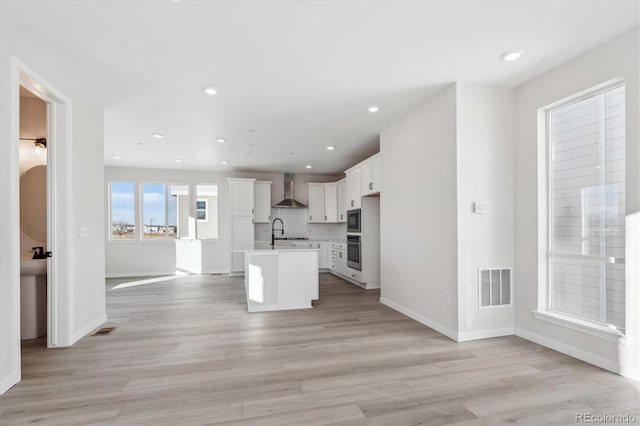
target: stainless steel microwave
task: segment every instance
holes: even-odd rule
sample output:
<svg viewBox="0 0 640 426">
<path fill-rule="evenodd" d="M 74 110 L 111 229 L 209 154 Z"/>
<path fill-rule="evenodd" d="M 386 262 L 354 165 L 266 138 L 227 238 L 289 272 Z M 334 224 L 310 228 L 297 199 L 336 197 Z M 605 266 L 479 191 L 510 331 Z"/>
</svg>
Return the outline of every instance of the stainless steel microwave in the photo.
<svg viewBox="0 0 640 426">
<path fill-rule="evenodd" d="M 362 232 L 361 229 L 361 209 L 356 209 L 352 210 L 347 210 L 347 233 L 358 233 Z"/>
</svg>

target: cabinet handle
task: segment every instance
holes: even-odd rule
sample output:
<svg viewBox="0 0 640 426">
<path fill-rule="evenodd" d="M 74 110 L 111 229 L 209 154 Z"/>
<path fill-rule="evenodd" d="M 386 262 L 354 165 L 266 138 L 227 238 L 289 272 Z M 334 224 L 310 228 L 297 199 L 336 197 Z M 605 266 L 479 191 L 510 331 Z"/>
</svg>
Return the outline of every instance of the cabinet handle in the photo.
<svg viewBox="0 0 640 426">
<path fill-rule="evenodd" d="M 340 217 L 341 221 L 343 218 L 343 214 L 341 214 Z"/>
<path fill-rule="evenodd" d="M 340 258 L 342 258 L 342 252 L 340 252 L 339 255 Z"/>
<path fill-rule="evenodd" d="M 369 183 L 369 190 L 372 190 L 372 183 Z"/>
<path fill-rule="evenodd" d="M 354 200 L 351 200 L 351 206 L 354 206 Z"/>
<path fill-rule="evenodd" d="M 327 216 L 325 214 L 325 222 L 327 220 Z"/>
<path fill-rule="evenodd" d="M 252 214 L 254 214 L 254 208 L 252 208 Z"/>
<path fill-rule="evenodd" d="M 271 215 L 270 216 L 269 214 L 268 219 L 271 220 Z"/>
<path fill-rule="evenodd" d="M 312 216 L 309 216 L 309 220 L 311 221 L 312 220 Z"/>
</svg>

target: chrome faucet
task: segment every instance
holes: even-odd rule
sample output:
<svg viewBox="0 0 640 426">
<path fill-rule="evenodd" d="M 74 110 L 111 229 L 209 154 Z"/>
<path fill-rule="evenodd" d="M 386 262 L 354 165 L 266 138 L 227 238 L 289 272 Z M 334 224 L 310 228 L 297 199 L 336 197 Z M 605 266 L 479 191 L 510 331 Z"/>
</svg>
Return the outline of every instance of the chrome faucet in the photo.
<svg viewBox="0 0 640 426">
<path fill-rule="evenodd" d="M 284 235 L 284 224 L 281 218 L 275 218 L 272 222 L 272 234 L 271 245 L 274 246 L 275 244 L 275 240 L 277 239 L 275 236 L 275 231 L 281 231 L 281 235 Z M 281 228 L 279 229 L 275 229 L 275 223 L 276 221 L 280 221 L 281 225 Z"/>
</svg>

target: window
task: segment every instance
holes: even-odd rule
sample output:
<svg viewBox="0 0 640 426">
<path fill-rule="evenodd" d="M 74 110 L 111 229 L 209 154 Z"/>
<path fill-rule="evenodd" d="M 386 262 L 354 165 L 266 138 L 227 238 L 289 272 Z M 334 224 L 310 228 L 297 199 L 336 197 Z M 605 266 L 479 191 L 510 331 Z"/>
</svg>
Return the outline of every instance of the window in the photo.
<svg viewBox="0 0 640 426">
<path fill-rule="evenodd" d="M 143 233 L 142 235 L 143 239 L 153 239 L 164 238 L 166 233 L 167 202 L 166 197 L 166 187 L 164 184 L 150 183 L 146 183 L 142 185 L 142 192 L 143 196 L 142 203 L 143 218 L 142 225 Z"/>
<path fill-rule="evenodd" d="M 110 182 L 110 215 L 111 231 L 110 235 L 112 240 L 135 240 L 135 187 L 133 182 Z"/>
<path fill-rule="evenodd" d="M 549 231 L 548 235 L 549 297 L 550 310 L 601 323 L 612 325 L 623 331 L 625 326 L 625 221 L 625 90 L 623 85 L 617 85 L 556 107 L 547 111 L 549 163 L 548 168 L 549 201 L 548 208 Z"/>
<path fill-rule="evenodd" d="M 217 185 L 209 184 L 198 184 L 196 187 L 196 207 L 195 212 L 197 220 L 196 223 L 196 239 L 218 239 L 218 196 Z"/>
<path fill-rule="evenodd" d="M 196 205 L 196 216 L 197 220 L 206 222 L 207 220 L 208 203 L 207 200 L 197 200 Z"/>
<path fill-rule="evenodd" d="M 143 239 L 153 239 L 176 238 L 180 235 L 178 221 L 180 199 L 180 195 L 184 195 L 183 202 L 186 206 L 188 202 L 188 185 L 170 185 L 155 183 L 144 183 L 142 187 L 143 200 L 142 204 L 143 232 Z"/>
</svg>

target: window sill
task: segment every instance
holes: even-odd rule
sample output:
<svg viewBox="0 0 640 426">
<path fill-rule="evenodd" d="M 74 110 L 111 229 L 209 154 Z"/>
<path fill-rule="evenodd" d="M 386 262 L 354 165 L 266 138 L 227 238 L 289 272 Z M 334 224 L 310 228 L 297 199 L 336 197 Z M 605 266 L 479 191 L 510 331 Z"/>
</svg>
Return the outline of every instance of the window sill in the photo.
<svg viewBox="0 0 640 426">
<path fill-rule="evenodd" d="M 552 311 L 532 311 L 535 318 L 541 320 L 600 338 L 613 342 L 626 344 L 627 336 L 614 328 L 609 326 L 577 318 L 564 314 Z"/>
</svg>

